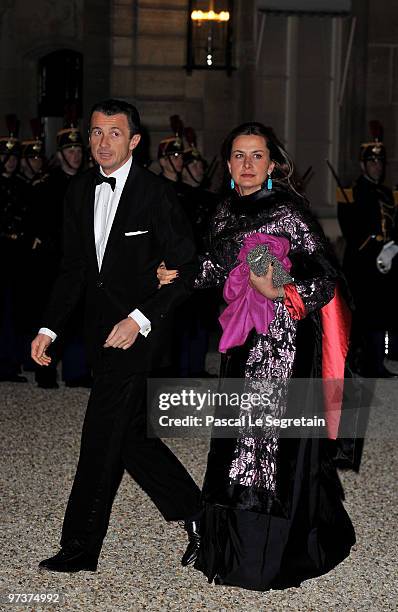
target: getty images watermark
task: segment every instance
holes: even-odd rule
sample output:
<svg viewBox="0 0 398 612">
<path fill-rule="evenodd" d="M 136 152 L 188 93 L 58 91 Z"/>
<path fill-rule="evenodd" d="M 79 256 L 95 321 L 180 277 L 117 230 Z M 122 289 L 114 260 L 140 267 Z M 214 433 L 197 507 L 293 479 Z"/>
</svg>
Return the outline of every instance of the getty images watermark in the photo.
<svg viewBox="0 0 398 612">
<path fill-rule="evenodd" d="M 148 398 L 148 432 L 150 436 L 169 437 L 218 437 L 231 438 L 245 435 L 255 437 L 310 437 L 314 438 L 335 436 L 347 438 L 364 437 L 369 434 L 378 437 L 393 437 L 398 430 L 396 404 L 398 397 L 398 383 L 394 381 L 380 389 L 376 386 L 381 382 L 370 379 L 345 379 L 341 380 L 301 379 L 280 380 L 276 379 L 244 379 L 217 380 L 201 379 L 153 379 L 149 381 Z"/>
<path fill-rule="evenodd" d="M 159 396 L 159 411 L 168 411 L 172 408 L 184 408 L 203 413 L 209 408 L 231 408 L 235 413 L 237 408 L 241 411 L 240 416 L 224 416 L 212 414 L 205 414 L 201 416 L 189 414 L 178 417 L 165 414 L 159 416 L 159 426 L 164 427 L 278 427 L 284 429 L 291 427 L 326 427 L 326 419 L 315 417 L 287 418 L 279 418 L 270 414 L 259 416 L 251 412 L 251 408 L 266 407 L 271 408 L 272 404 L 269 396 L 265 393 L 251 392 L 244 392 L 240 394 L 236 392 L 220 392 L 207 389 L 204 393 L 198 390 L 182 388 L 180 392 L 162 392 Z"/>
</svg>

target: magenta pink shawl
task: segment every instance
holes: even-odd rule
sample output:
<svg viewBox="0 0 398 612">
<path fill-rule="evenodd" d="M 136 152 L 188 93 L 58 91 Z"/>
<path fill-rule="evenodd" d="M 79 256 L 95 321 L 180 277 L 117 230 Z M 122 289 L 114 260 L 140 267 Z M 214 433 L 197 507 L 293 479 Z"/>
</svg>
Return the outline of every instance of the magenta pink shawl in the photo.
<svg viewBox="0 0 398 612">
<path fill-rule="evenodd" d="M 291 263 L 287 256 L 290 248 L 290 244 L 288 239 L 261 233 L 254 233 L 245 238 L 243 246 L 238 255 L 238 259 L 241 263 L 230 272 L 223 291 L 224 298 L 228 305 L 219 318 L 223 331 L 219 346 L 219 351 L 224 353 L 230 348 L 244 344 L 250 332 L 254 327 L 257 333 L 266 334 L 269 326 L 275 315 L 275 306 L 273 301 L 267 298 L 255 289 L 249 286 L 249 267 L 246 261 L 247 254 L 255 247 L 260 244 L 267 244 L 270 253 L 278 259 L 286 270 L 290 271 Z"/>
</svg>

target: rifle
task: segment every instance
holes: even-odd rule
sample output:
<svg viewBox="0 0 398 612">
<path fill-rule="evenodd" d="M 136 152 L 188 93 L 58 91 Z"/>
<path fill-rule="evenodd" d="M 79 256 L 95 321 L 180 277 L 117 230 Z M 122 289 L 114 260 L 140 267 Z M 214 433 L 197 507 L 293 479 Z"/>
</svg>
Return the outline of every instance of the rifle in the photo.
<svg viewBox="0 0 398 612">
<path fill-rule="evenodd" d="M 303 175 L 299 180 L 303 190 L 305 190 L 307 186 L 307 185 L 314 175 L 314 173 L 312 167 L 313 166 L 309 166 L 305 173 Z"/>
<path fill-rule="evenodd" d="M 351 203 L 345 191 L 344 187 L 343 187 L 339 178 L 331 163 L 330 163 L 328 159 L 326 159 L 326 162 L 337 184 L 337 185 L 342 193 L 346 203 L 351 204 Z"/>
</svg>

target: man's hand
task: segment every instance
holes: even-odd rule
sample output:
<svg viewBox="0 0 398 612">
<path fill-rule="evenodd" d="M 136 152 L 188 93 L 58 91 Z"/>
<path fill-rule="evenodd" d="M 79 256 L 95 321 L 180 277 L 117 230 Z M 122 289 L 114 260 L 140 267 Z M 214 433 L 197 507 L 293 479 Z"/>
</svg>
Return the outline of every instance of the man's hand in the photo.
<svg viewBox="0 0 398 612">
<path fill-rule="evenodd" d="M 161 262 L 161 263 L 157 269 L 157 277 L 159 281 L 159 288 L 163 285 L 173 283 L 174 279 L 178 277 L 178 270 L 168 270 L 166 267 L 164 262 Z"/>
<path fill-rule="evenodd" d="M 105 348 L 120 348 L 125 350 L 131 347 L 134 343 L 140 330 L 139 325 L 131 317 L 127 317 L 114 326 L 107 338 L 104 345 Z"/>
<path fill-rule="evenodd" d="M 45 334 L 39 333 L 34 339 L 31 344 L 31 357 L 38 365 L 43 366 L 48 366 L 51 362 L 51 358 L 46 353 L 47 348 L 49 347 L 52 342 L 51 337 Z"/>
<path fill-rule="evenodd" d="M 259 277 L 250 270 L 249 285 L 258 291 L 264 296 L 269 299 L 273 300 L 279 296 L 279 288 L 274 287 L 272 277 L 272 264 L 270 264 L 266 274 Z"/>
</svg>

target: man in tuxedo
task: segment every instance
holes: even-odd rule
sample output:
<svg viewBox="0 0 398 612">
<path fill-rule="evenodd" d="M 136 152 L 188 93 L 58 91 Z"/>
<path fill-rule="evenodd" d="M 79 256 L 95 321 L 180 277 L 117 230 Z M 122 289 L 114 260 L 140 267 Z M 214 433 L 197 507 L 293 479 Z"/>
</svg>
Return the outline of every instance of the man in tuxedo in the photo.
<svg viewBox="0 0 398 612">
<path fill-rule="evenodd" d="M 182 560 L 183 565 L 194 562 L 199 544 L 198 521 L 200 514 L 200 491 L 186 470 L 165 444 L 156 437 L 148 437 L 146 427 L 146 378 L 152 367 L 163 365 L 166 355 L 168 315 L 189 293 L 196 267 L 195 251 L 187 222 L 170 187 L 134 162 L 131 154 L 140 141 L 140 119 L 135 107 L 122 101 L 107 100 L 95 105 L 91 112 L 90 129 L 91 152 L 100 169 L 92 168 L 72 179 L 65 200 L 63 261 L 41 329 L 32 343 L 32 358 L 44 367 L 51 361 L 46 351 L 63 327 L 82 294 L 86 295 L 86 328 L 87 344 L 93 366 L 94 380 L 83 427 L 79 463 L 65 515 L 59 553 L 39 563 L 42 569 L 64 572 L 87 570 L 95 571 L 103 540 L 107 530 L 113 500 L 125 469 L 151 498 L 167 521 L 183 520 L 189 537 L 188 547 Z M 179 280 L 158 290 L 156 270 L 162 259 L 170 269 L 179 268 Z"/>
</svg>

